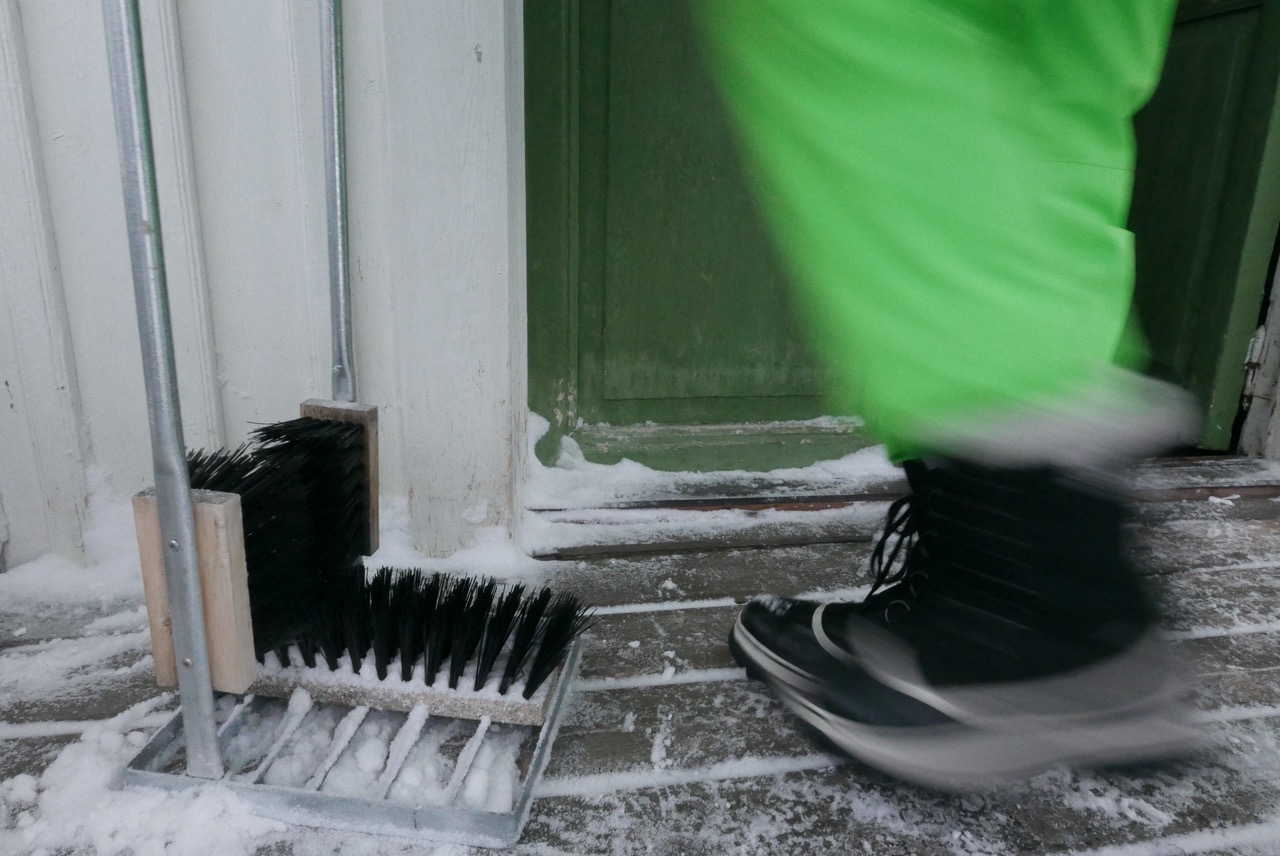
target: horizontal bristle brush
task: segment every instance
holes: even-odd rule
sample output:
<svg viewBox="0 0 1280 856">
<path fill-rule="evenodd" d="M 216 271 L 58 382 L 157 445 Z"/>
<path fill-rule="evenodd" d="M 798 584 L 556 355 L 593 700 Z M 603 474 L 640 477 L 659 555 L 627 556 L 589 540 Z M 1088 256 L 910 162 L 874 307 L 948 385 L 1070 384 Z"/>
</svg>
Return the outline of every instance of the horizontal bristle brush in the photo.
<svg viewBox="0 0 1280 856">
<path fill-rule="evenodd" d="M 455 696 L 450 715 L 464 715 L 468 702 L 479 717 L 493 714 L 485 705 L 525 708 L 524 701 L 535 700 L 563 661 L 572 644 L 590 626 L 590 613 L 573 594 L 555 594 L 546 587 L 531 592 L 523 585 L 504 587 L 494 578 L 474 578 L 383 568 L 370 575 L 352 569 L 335 582 L 314 618 L 318 639 L 339 640 L 343 650 L 336 656 L 324 655 L 329 670 L 272 665 L 263 675 L 269 694 L 275 694 L 271 675 L 286 676 L 313 693 L 333 692 L 350 673 L 351 686 L 342 699 L 358 699 L 360 693 L 377 695 L 381 706 L 408 708 L 410 701 L 432 704 L 443 695 Z M 337 622 L 338 628 L 324 628 L 324 622 Z M 326 672 L 338 672 L 331 678 L 319 677 Z M 398 655 L 400 668 L 391 668 Z M 371 659 L 377 669 L 367 668 Z"/>
</svg>

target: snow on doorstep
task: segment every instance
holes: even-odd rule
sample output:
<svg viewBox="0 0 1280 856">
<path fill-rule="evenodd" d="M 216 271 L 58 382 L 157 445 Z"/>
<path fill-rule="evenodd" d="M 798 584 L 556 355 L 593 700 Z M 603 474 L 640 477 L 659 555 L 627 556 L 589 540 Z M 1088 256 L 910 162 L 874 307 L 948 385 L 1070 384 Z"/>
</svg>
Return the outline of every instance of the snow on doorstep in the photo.
<svg viewBox="0 0 1280 856">
<path fill-rule="evenodd" d="M 528 414 L 530 478 L 525 491 L 525 505 L 529 508 L 590 508 L 604 506 L 622 501 L 706 485 L 750 484 L 764 480 L 803 483 L 809 490 L 825 492 L 853 492 L 873 483 L 901 479 L 901 471 L 890 462 L 881 446 L 863 449 L 835 460 L 818 462 L 805 468 L 784 468 L 763 473 L 746 471 L 686 472 L 669 472 L 654 470 L 634 461 L 625 459 L 615 464 L 599 464 L 587 461 L 573 437 L 562 437 L 559 455 L 553 467 L 543 466 L 532 452 L 533 446 L 550 427 L 546 419 L 532 412 Z"/>
</svg>

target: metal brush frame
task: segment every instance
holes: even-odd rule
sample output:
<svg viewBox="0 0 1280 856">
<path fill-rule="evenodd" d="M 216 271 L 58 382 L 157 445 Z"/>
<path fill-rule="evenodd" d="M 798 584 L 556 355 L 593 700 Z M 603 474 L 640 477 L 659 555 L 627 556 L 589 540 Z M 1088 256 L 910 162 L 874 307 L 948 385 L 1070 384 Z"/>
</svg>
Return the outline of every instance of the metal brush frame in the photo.
<svg viewBox="0 0 1280 856">
<path fill-rule="evenodd" d="M 251 780 L 234 780 L 228 772 L 221 785 L 244 797 L 257 814 L 289 823 L 414 838 L 424 841 L 496 848 L 516 845 L 527 820 L 536 788 L 546 767 L 581 657 L 581 642 L 576 639 L 569 650 L 544 722 L 540 728 L 527 771 L 521 781 L 510 812 L 488 812 L 462 806 L 463 785 L 489 721 L 481 720 L 460 756 L 446 791 L 452 795 L 448 805 L 420 807 L 392 801 L 384 796 L 401 768 L 384 769 L 378 778 L 384 792 L 381 799 L 367 799 L 319 793 L 325 777 L 348 747 L 329 752 L 304 787 L 284 787 L 258 782 L 270 762 L 269 753 Z M 203 784 L 189 776 L 161 772 L 174 761 L 183 744 L 182 716 L 176 714 L 123 770 L 126 785 L 182 790 Z M 219 748 L 224 751 L 240 732 L 247 715 L 267 700 L 249 697 L 233 713 L 218 733 Z M 369 708 L 352 708 L 343 721 L 364 718 Z M 282 746 L 294 731 L 277 734 L 273 745 Z M 334 734 L 344 731 L 340 723 Z M 299 727 L 304 717 L 293 725 Z"/>
<path fill-rule="evenodd" d="M 578 640 L 571 645 L 511 813 L 475 811 L 459 805 L 459 794 L 489 722 L 482 719 L 456 767 L 449 788 L 453 798 L 447 807 L 416 807 L 394 802 L 321 794 L 318 789 L 342 751 L 334 750 L 313 777 L 314 787 L 290 788 L 233 780 L 222 762 L 230 741 L 240 733 L 257 699 L 241 703 L 221 729 L 217 727 L 195 546 L 193 512 L 179 402 L 149 118 L 138 0 L 102 0 L 104 21 L 149 416 L 162 540 L 167 546 L 165 566 L 182 708 L 124 768 L 124 784 L 178 790 L 218 783 L 244 796 L 258 812 L 288 822 L 491 847 L 508 847 L 517 842 L 556 735 L 581 655 Z M 335 400 L 355 400 L 355 381 L 351 345 L 351 316 L 347 267 L 341 57 L 341 0 L 322 0 L 323 83 L 325 90 L 326 194 L 329 234 Z M 165 772 L 185 749 L 185 773 Z M 364 717 L 369 708 L 353 708 L 347 717 Z M 389 789 L 398 770 L 382 773 Z"/>
</svg>

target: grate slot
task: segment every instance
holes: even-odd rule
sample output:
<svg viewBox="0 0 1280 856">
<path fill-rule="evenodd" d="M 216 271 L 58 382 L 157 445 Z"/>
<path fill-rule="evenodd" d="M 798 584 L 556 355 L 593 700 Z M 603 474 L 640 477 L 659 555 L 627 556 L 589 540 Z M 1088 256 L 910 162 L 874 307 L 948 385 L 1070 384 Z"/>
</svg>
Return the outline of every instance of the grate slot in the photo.
<svg viewBox="0 0 1280 856">
<path fill-rule="evenodd" d="M 460 793 L 491 723 L 490 718 L 486 716 L 480 719 L 475 732 L 464 747 L 457 760 L 456 765 L 449 783 L 444 795 L 443 805 L 454 806 Z"/>
<path fill-rule="evenodd" d="M 323 781 L 351 740 L 369 712 L 369 706 L 360 706 L 351 710 L 341 722 L 334 734 L 328 755 L 303 787 L 303 791 L 316 791 L 322 785 Z"/>
<path fill-rule="evenodd" d="M 374 798 L 381 800 L 386 798 L 389 791 L 411 751 L 421 735 L 429 716 L 425 706 L 417 705 L 412 710 L 391 744 L 386 765 L 375 789 Z"/>
<path fill-rule="evenodd" d="M 314 706 L 306 692 L 296 693 L 290 699 L 287 717 L 279 734 L 266 754 L 255 769 L 244 775 L 248 782 L 255 784 L 260 782 L 262 777 L 275 761 L 282 750 L 297 731 Z"/>
</svg>

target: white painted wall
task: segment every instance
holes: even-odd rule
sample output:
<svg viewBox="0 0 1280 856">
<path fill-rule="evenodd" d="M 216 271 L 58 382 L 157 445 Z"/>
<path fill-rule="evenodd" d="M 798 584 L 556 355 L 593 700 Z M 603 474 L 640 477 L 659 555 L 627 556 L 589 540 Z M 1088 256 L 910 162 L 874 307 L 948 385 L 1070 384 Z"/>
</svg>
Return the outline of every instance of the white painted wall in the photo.
<svg viewBox="0 0 1280 856">
<path fill-rule="evenodd" d="M 353 301 L 360 400 L 381 408 L 383 495 L 410 496 L 414 537 L 425 552 L 441 556 L 469 543 L 478 525 L 515 527 L 524 462 L 525 350 L 522 25 L 520 0 L 355 0 L 345 6 L 346 89 Z M 293 417 L 301 400 L 330 394 L 318 7 L 313 0 L 221 0 L 217 3 L 143 0 L 143 25 L 165 244 L 186 438 L 190 447 L 237 444 L 254 424 Z M 151 483 L 151 464 L 100 9 L 97 0 L 0 0 L 0 420 L 0 490 L 9 520 L 9 565 L 50 550 L 77 553 L 88 465 L 100 465 L 123 494 Z"/>
</svg>

